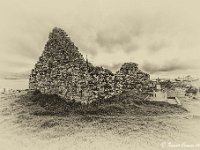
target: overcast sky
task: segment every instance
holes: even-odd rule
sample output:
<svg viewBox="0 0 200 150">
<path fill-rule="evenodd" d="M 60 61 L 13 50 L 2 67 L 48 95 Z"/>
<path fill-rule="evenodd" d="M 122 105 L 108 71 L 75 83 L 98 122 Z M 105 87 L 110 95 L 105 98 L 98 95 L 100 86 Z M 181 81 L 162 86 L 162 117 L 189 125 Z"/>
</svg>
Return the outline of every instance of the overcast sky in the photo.
<svg viewBox="0 0 200 150">
<path fill-rule="evenodd" d="M 19 80 L 23 80 L 33 67 L 41 54 L 50 32 L 54 26 L 60 27 L 66 31 L 84 56 L 87 54 L 89 59 L 93 64 L 104 66 L 114 71 L 118 69 L 123 62 L 135 62 L 139 64 L 140 68 L 154 76 L 180 76 L 189 74 L 200 75 L 200 61 L 199 57 L 200 51 L 200 0 L 106 0 L 15 0 L 0 0 L 0 74 L 0 78 L 9 82 L 9 87 L 13 84 L 19 85 Z M 28 83 L 27 79 L 21 82 L 24 88 Z M 0 87 L 5 87 L 8 82 L 1 82 Z"/>
</svg>

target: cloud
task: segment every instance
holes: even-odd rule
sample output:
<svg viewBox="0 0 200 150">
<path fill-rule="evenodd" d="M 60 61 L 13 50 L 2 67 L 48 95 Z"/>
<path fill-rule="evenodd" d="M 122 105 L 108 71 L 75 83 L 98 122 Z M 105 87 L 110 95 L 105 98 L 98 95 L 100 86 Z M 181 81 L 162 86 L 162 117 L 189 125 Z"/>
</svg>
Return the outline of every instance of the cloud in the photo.
<svg viewBox="0 0 200 150">
<path fill-rule="evenodd" d="M 108 53 L 116 52 L 117 51 L 121 51 L 127 54 L 137 51 L 140 47 L 140 45 L 139 40 L 144 33 L 143 26 L 144 28 L 144 25 L 141 20 L 143 20 L 134 15 L 130 16 L 122 15 L 120 15 L 120 23 L 118 19 L 114 17 L 112 22 L 106 23 L 101 28 L 96 30 L 95 42 L 99 49 L 101 49 Z"/>
<path fill-rule="evenodd" d="M 130 52 L 138 50 L 139 46 L 137 43 L 132 40 L 132 36 L 134 35 L 123 33 L 115 33 L 115 31 L 113 30 L 107 31 L 107 33 L 105 28 L 104 32 L 99 32 L 97 33 L 96 42 L 100 48 L 104 49 L 107 53 L 113 52 L 117 49 L 118 49 L 125 52 L 126 53 L 130 53 Z"/>
<path fill-rule="evenodd" d="M 160 51 L 163 50 L 163 49 L 168 47 L 168 46 L 165 41 L 155 41 L 157 42 L 153 42 L 147 47 L 149 51 L 149 53 L 155 53 Z"/>
<path fill-rule="evenodd" d="M 26 67 L 30 67 L 32 65 L 30 63 L 22 60 L 13 60 L 9 59 L 11 60 L 0 60 L 1 66 L 0 64 L 1 68 L 3 65 L 7 65 L 14 68 Z"/>
<path fill-rule="evenodd" d="M 98 49 L 97 48 L 92 46 L 92 45 L 84 43 L 81 41 L 77 43 L 74 44 L 77 45 L 80 53 L 85 53 L 85 54 L 93 56 L 93 57 L 97 55 L 98 53 Z"/>
<path fill-rule="evenodd" d="M 120 68 L 122 64 L 123 63 L 116 63 L 118 64 L 106 65 L 102 65 L 103 67 L 112 71 L 115 72 L 120 69 Z"/>
<path fill-rule="evenodd" d="M 30 72 L 25 72 L 23 73 L 5 73 L 1 74 L 0 78 L 2 79 L 9 80 L 17 80 L 24 79 L 28 79 L 29 77 Z"/>
<path fill-rule="evenodd" d="M 192 66 L 186 63 L 181 63 L 180 61 L 173 59 L 175 60 L 168 61 L 163 64 L 154 64 L 147 62 L 144 63 L 142 67 L 143 70 L 150 73 L 154 73 L 167 72 L 177 71 L 190 69 L 193 68 Z"/>
<path fill-rule="evenodd" d="M 15 43 L 14 41 L 12 47 L 13 51 L 13 52 L 18 53 L 23 57 L 23 56 L 31 59 L 36 58 L 37 58 L 39 54 L 38 53 L 39 51 L 38 50 L 37 43 L 33 44 L 32 42 L 25 40 L 21 40 L 15 39 Z"/>
<path fill-rule="evenodd" d="M 116 45 L 124 45 L 131 42 L 131 36 L 129 35 L 117 35 L 114 33 L 109 33 L 111 34 L 107 33 L 107 34 L 102 32 L 98 32 L 100 33 L 97 33 L 97 36 L 96 41 L 99 45 L 103 47 L 110 48 Z"/>
<path fill-rule="evenodd" d="M 130 44 L 125 46 L 124 48 L 124 52 L 128 54 L 135 51 L 139 50 L 139 48 L 140 48 L 138 44 L 134 43 L 130 43 Z"/>
</svg>

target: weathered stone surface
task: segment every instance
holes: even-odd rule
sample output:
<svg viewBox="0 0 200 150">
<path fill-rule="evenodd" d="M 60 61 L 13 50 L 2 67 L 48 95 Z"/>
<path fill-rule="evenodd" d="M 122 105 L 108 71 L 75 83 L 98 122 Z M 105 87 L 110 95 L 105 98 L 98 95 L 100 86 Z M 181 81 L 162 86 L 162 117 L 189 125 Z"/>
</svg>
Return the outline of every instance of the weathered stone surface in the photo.
<svg viewBox="0 0 200 150">
<path fill-rule="evenodd" d="M 39 90 L 43 93 L 52 94 L 57 94 L 70 100 L 74 99 L 78 101 L 85 102 L 90 102 L 99 98 L 108 98 L 125 90 L 129 90 L 133 89 L 137 90 L 141 92 L 145 92 L 151 86 L 149 74 L 143 72 L 139 69 L 137 64 L 133 63 L 127 63 L 123 64 L 119 71 L 114 74 L 109 70 L 98 66 L 94 66 L 86 60 L 78 50 L 78 49 L 70 39 L 68 35 L 62 29 L 58 28 L 54 28 L 52 32 L 49 35 L 49 39 L 46 44 L 43 52 L 41 56 L 35 66 L 30 75 L 29 84 L 29 90 Z"/>
</svg>

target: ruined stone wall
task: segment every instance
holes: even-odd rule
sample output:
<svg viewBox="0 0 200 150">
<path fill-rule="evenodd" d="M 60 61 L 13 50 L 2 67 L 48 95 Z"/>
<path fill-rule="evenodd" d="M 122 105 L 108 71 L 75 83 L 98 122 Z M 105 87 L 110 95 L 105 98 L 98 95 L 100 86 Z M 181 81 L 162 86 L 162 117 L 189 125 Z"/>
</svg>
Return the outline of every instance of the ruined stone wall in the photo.
<svg viewBox="0 0 200 150">
<path fill-rule="evenodd" d="M 150 76 L 138 69 L 138 65 L 134 63 L 125 63 L 114 75 L 110 70 L 100 67 L 96 67 L 83 58 L 82 54 L 78 50 L 78 49 L 70 39 L 68 35 L 60 28 L 54 28 L 52 32 L 49 35 L 49 39 L 46 44 L 43 52 L 41 56 L 35 66 L 30 75 L 29 84 L 29 90 L 39 90 L 43 93 L 50 94 L 57 94 L 64 98 L 72 100 L 73 99 L 84 102 L 89 102 L 98 99 L 99 97 L 108 98 L 125 90 L 135 89 L 141 92 L 149 89 L 151 85 L 149 81 L 150 81 Z"/>
<path fill-rule="evenodd" d="M 117 82 L 121 87 L 122 89 L 129 90 L 135 89 L 141 92 L 143 91 L 147 91 L 150 87 L 151 86 L 150 79 L 150 75 L 141 71 L 138 67 L 138 65 L 134 63 L 124 63 L 120 69 L 120 70 L 116 72 L 115 77 Z"/>
</svg>

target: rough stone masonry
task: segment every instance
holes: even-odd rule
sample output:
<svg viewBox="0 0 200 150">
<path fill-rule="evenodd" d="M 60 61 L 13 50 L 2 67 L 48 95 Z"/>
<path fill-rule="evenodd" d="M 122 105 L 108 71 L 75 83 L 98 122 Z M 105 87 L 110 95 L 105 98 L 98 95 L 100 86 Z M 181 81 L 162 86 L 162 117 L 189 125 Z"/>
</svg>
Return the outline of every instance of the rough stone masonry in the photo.
<svg viewBox="0 0 200 150">
<path fill-rule="evenodd" d="M 98 66 L 94 66 L 85 59 L 71 40 L 64 30 L 56 27 L 52 31 L 49 35 L 49 38 L 46 44 L 42 54 L 39 59 L 35 66 L 30 75 L 29 84 L 29 90 L 38 90 L 46 94 L 56 94 L 63 97 L 67 100 L 73 100 L 80 101 L 86 103 L 96 100 L 101 97 L 102 98 L 108 98 L 121 93 L 127 90 L 135 90 L 139 92 L 144 92 L 149 90 L 153 86 L 150 81 L 150 75 L 141 71 L 136 63 L 124 63 L 120 69 L 115 74 L 108 70 Z"/>
</svg>

